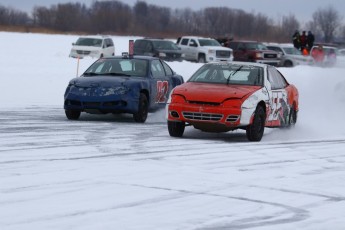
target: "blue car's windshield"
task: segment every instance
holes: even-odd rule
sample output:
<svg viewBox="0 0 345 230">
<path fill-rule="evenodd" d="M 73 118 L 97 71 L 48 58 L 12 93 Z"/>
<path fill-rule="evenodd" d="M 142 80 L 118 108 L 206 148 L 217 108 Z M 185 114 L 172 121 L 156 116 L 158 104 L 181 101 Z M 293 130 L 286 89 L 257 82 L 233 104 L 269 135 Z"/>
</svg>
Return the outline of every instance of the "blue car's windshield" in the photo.
<svg viewBox="0 0 345 230">
<path fill-rule="evenodd" d="M 147 60 L 135 59 L 122 59 L 118 58 L 120 59 L 100 59 L 93 64 L 85 71 L 84 75 L 87 76 L 97 76 L 101 75 L 108 76 L 127 76 L 142 77 L 147 76 L 148 66 L 148 62 Z"/>
<path fill-rule="evenodd" d="M 221 46 L 219 42 L 213 39 L 199 39 L 200 46 Z"/>
<path fill-rule="evenodd" d="M 204 83 L 225 84 L 247 85 L 251 85 L 262 86 L 263 84 L 263 72 L 264 72 L 262 67 L 253 66 L 249 65 L 227 64 L 206 64 L 199 69 L 187 82 L 200 82 Z"/>
</svg>

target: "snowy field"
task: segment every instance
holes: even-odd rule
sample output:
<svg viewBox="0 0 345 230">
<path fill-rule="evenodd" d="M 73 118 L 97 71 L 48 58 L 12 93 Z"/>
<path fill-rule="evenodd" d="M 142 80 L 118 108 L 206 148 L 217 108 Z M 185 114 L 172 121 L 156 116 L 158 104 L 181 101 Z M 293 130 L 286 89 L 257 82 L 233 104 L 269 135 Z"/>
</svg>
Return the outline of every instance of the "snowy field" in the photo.
<svg viewBox="0 0 345 230">
<path fill-rule="evenodd" d="M 77 60 L 68 57 L 72 42 L 76 42 L 77 36 L 67 35 L 44 35 L 0 32 L 0 156 L 0 230 L 76 230 L 114 230 L 229 230 L 245 229 L 266 230 L 345 230 L 345 117 L 345 67 L 341 64 L 333 68 L 303 66 L 279 69 L 286 77 L 289 82 L 296 85 L 300 93 L 300 109 L 297 126 L 293 129 L 266 129 L 262 142 L 249 144 L 243 131 L 215 134 L 203 133 L 188 126 L 183 138 L 171 138 L 168 133 L 163 110 L 150 114 L 145 124 L 136 124 L 130 115 L 93 115 L 83 114 L 78 122 L 66 120 L 63 108 L 63 95 L 68 82 L 77 73 Z M 187 80 L 201 64 L 186 62 L 171 62 L 170 66 Z M 117 55 L 127 50 L 129 37 L 113 37 Z M 96 60 L 87 58 L 81 60 L 79 74 Z"/>
</svg>

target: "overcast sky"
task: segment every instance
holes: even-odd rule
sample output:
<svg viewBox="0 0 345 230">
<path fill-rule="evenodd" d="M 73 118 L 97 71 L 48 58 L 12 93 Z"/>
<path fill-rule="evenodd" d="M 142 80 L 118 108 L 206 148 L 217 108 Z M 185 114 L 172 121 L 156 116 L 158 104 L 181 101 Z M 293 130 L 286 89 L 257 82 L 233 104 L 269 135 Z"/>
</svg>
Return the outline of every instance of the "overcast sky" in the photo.
<svg viewBox="0 0 345 230">
<path fill-rule="evenodd" d="M 226 6 L 230 8 L 242 9 L 248 12 L 262 13 L 275 20 L 280 19 L 282 15 L 294 14 L 301 23 L 307 22 L 312 19 L 312 14 L 317 10 L 331 5 L 335 7 L 343 17 L 345 10 L 345 0 L 145 0 L 148 4 L 152 4 L 174 8 L 184 8 L 188 7 L 195 10 L 198 10 L 202 8 L 213 6 Z M 94 0 L 0 0 L 0 5 L 8 7 L 8 6 L 31 13 L 34 6 L 45 6 L 49 7 L 53 4 L 72 2 L 77 2 L 84 3 L 89 7 Z M 132 6 L 138 1 L 136 0 L 123 0 L 121 1 Z"/>
</svg>

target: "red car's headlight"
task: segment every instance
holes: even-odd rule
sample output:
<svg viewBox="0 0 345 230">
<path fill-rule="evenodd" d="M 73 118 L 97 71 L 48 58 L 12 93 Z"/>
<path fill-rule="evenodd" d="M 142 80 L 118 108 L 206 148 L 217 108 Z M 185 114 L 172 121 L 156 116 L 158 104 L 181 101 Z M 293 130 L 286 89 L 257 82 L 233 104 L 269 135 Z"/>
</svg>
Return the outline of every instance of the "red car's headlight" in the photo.
<svg viewBox="0 0 345 230">
<path fill-rule="evenodd" d="M 171 103 L 184 103 L 186 101 L 184 96 L 176 94 L 172 94 L 174 95 L 171 95 Z"/>
<path fill-rule="evenodd" d="M 228 99 L 224 101 L 223 104 L 224 107 L 241 108 L 242 101 L 239 99 Z"/>
</svg>

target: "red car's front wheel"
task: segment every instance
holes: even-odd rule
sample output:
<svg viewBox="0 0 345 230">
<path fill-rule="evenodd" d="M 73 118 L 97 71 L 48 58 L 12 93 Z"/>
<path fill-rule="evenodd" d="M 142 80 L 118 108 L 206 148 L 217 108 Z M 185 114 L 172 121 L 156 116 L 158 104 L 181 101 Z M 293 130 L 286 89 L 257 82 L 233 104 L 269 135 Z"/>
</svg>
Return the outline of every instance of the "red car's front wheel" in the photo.
<svg viewBox="0 0 345 230">
<path fill-rule="evenodd" d="M 247 126 L 246 133 L 247 137 L 249 141 L 259 141 L 262 139 L 264 131 L 265 123 L 265 117 L 266 117 L 264 109 L 262 106 L 258 106 L 255 111 L 254 116 L 253 122 L 252 124 Z"/>
<path fill-rule="evenodd" d="M 168 129 L 170 136 L 177 137 L 182 137 L 185 129 L 185 123 L 183 122 L 168 121 L 167 124 L 168 122 Z"/>
</svg>

